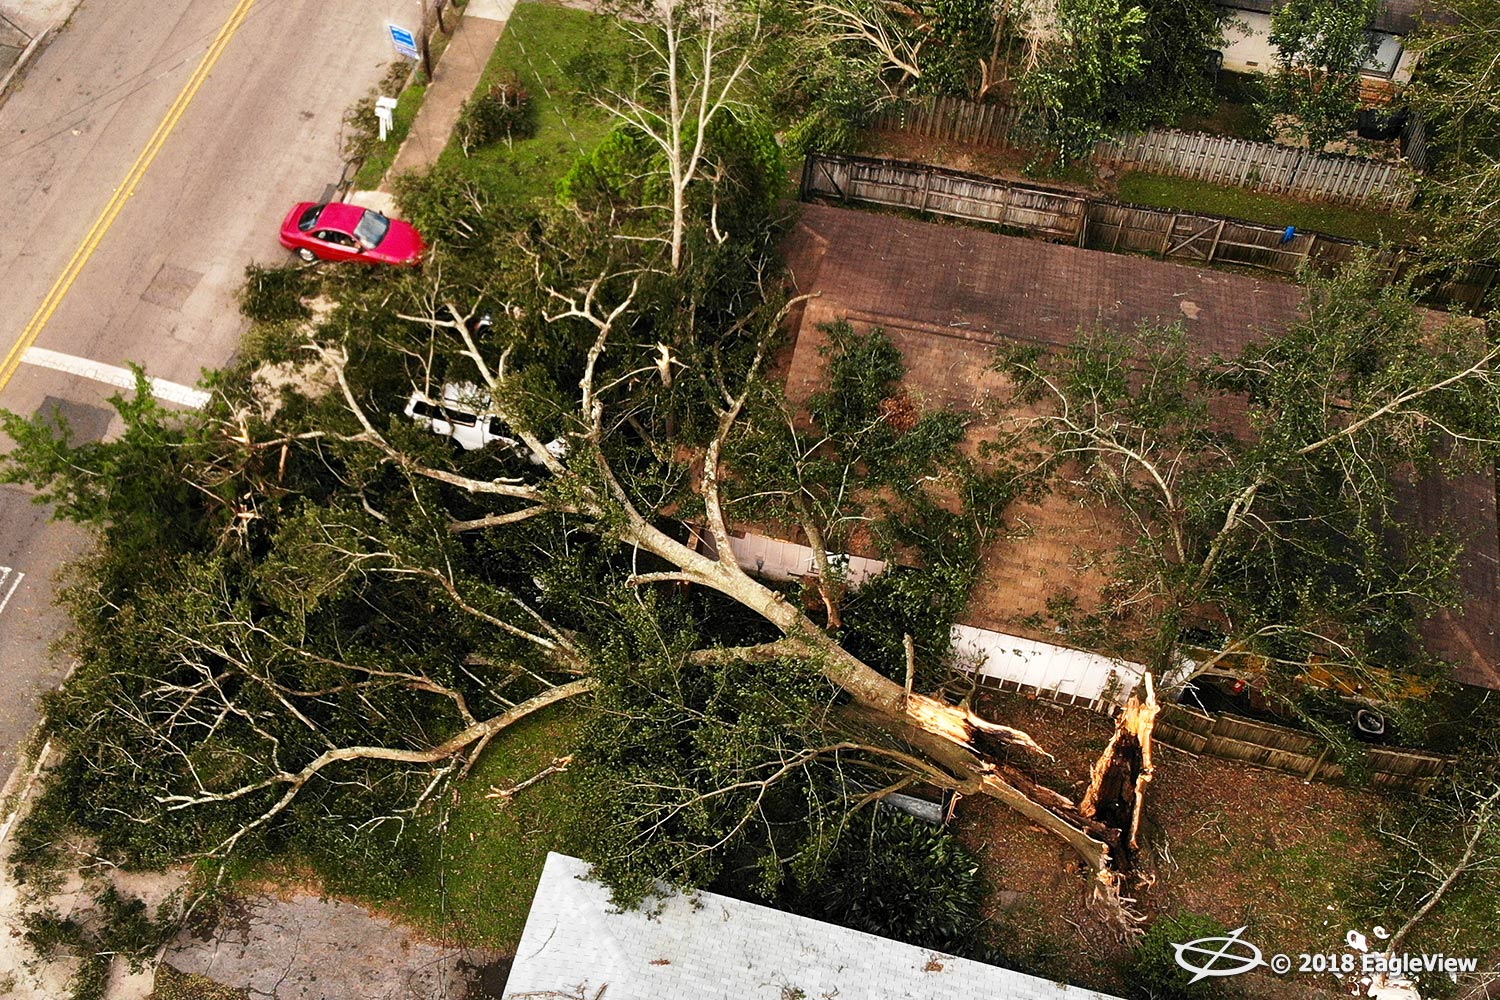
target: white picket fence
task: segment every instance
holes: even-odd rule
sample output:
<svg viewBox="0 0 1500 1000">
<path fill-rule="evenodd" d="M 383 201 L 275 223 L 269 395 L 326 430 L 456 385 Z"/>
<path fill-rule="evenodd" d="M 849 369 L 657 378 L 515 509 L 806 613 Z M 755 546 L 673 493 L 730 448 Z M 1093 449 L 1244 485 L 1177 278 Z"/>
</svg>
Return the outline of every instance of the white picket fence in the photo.
<svg viewBox="0 0 1500 1000">
<path fill-rule="evenodd" d="M 1096 161 L 1253 190 L 1358 206 L 1408 208 L 1416 196 L 1418 180 L 1412 167 L 1426 163 L 1425 132 L 1409 132 L 1405 146 L 1410 161 L 1402 163 L 1353 156 L 1322 154 L 1280 144 L 1169 129 L 1152 129 L 1099 141 L 1091 154 Z M 1018 129 L 1023 117 L 1020 108 L 999 104 L 981 104 L 954 98 L 929 98 L 887 106 L 872 122 L 874 128 L 905 131 L 922 137 L 1009 148 L 1031 140 Z"/>
<path fill-rule="evenodd" d="M 981 684 L 1004 690 L 1015 690 L 1061 701 L 1085 704 L 1097 711 L 1111 712 L 1126 702 L 1132 692 L 1142 680 L 1147 668 L 1141 664 L 980 628 L 959 624 L 952 628 L 954 660 L 961 668 L 975 671 Z"/>
<path fill-rule="evenodd" d="M 1200 133 L 1171 130 L 1152 130 L 1099 142 L 1094 151 L 1095 160 L 1222 185 L 1344 204 L 1399 208 L 1409 207 L 1417 193 L 1417 176 L 1404 164 L 1358 157 L 1316 154 L 1306 149 Z"/>
<path fill-rule="evenodd" d="M 952 627 L 953 663 L 961 669 L 976 671 L 981 684 L 1003 690 L 1016 690 L 1066 702 L 1084 704 L 1097 711 L 1110 712 L 1123 705 L 1142 680 L 1147 668 L 1137 663 L 958 623 Z M 754 533 L 729 538 L 735 559 L 743 569 L 778 581 L 816 575 L 811 547 Z M 888 568 L 885 562 L 856 555 L 829 553 L 829 561 L 844 568 L 846 581 L 855 589 Z"/>
</svg>

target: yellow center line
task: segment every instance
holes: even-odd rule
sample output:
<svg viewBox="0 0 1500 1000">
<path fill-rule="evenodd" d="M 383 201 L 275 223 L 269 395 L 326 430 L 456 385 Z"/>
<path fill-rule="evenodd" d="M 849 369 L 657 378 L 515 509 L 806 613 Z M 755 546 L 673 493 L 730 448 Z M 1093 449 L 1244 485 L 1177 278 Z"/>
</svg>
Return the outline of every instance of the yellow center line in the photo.
<svg viewBox="0 0 1500 1000">
<path fill-rule="evenodd" d="M 229 42 L 247 17 L 256 0 L 238 0 L 236 7 L 217 35 L 195 70 L 178 95 L 126 176 L 92 226 L 0 365 L 0 389 L 4 388 L 14 375 L 26 350 L 32 346 L 72 286 L 110 228 L 223 53 Z"/>
</svg>

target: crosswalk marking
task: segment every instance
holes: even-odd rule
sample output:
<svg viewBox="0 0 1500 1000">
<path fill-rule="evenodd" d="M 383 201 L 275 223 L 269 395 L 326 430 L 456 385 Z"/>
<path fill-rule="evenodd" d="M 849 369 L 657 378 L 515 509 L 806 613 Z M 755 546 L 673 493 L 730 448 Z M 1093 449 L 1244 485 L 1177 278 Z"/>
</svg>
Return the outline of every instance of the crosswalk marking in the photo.
<svg viewBox="0 0 1500 1000">
<path fill-rule="evenodd" d="M 5 588 L 8 582 L 8 587 L 5 591 L 3 599 L 0 599 L 0 613 L 3 613 L 11 598 L 26 574 L 7 566 L 0 566 L 0 588 Z"/>
</svg>

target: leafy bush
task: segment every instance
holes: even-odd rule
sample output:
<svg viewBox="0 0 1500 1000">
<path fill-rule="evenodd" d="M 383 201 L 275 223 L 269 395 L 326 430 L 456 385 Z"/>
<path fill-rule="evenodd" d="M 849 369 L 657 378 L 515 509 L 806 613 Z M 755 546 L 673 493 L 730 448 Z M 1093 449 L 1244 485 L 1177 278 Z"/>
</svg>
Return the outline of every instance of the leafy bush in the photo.
<svg viewBox="0 0 1500 1000">
<path fill-rule="evenodd" d="M 472 97 L 464 103 L 455 127 L 455 134 L 466 156 L 474 149 L 499 141 L 533 137 L 537 129 L 536 115 L 531 96 L 517 80 L 511 79 L 494 84 L 486 92 Z"/>
<path fill-rule="evenodd" d="M 979 942 L 984 884 L 976 858 L 949 832 L 893 810 L 872 809 L 856 815 L 843 830 L 830 857 L 817 875 L 806 880 L 792 903 L 793 910 L 862 931 L 945 952 L 970 952 Z"/>
<path fill-rule="evenodd" d="M 264 268 L 251 263 L 245 270 L 246 280 L 238 294 L 241 313 L 253 321 L 270 323 L 306 319 L 311 314 L 301 299 L 307 294 L 311 282 L 309 270 L 295 265 L 276 268 Z"/>
<path fill-rule="evenodd" d="M 1181 912 L 1158 918 L 1138 943 L 1132 957 L 1132 963 L 1125 971 L 1125 977 L 1134 995 L 1144 1000 L 1203 1000 L 1226 995 L 1223 979 L 1209 978 L 1189 985 L 1191 974 L 1176 962 L 1175 945 L 1205 937 L 1224 936 L 1228 931 L 1220 922 L 1208 916 L 1187 912 Z"/>
<path fill-rule="evenodd" d="M 483 225 L 486 203 L 480 188 L 454 165 L 440 163 L 425 173 L 406 173 L 395 178 L 392 185 L 402 217 L 413 224 L 428 241 L 459 247 L 469 244 Z"/>
</svg>

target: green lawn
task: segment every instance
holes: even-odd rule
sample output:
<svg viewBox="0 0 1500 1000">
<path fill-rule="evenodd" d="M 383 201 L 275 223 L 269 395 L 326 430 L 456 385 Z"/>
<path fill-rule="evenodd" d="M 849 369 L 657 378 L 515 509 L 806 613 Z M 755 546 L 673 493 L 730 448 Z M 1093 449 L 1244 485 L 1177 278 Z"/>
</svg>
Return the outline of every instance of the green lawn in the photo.
<svg viewBox="0 0 1500 1000">
<path fill-rule="evenodd" d="M 1131 172 L 1120 176 L 1117 197 L 1122 201 L 1142 205 L 1221 215 L 1277 226 L 1295 225 L 1299 229 L 1377 243 L 1383 238 L 1404 243 L 1410 236 L 1406 221 L 1392 212 L 1302 201 L 1231 187 L 1144 172 Z"/>
<path fill-rule="evenodd" d="M 457 785 L 446 828 L 440 835 L 423 830 L 418 839 L 420 855 L 387 904 L 391 910 L 434 933 L 470 944 L 513 953 L 521 934 L 548 850 L 567 851 L 570 835 L 581 819 L 572 773 L 556 773 L 516 794 L 508 803 L 484 797 L 494 786 L 507 787 L 531 777 L 571 750 L 580 730 L 581 713 L 563 703 L 530 717 L 495 739 L 470 775 Z"/>
<path fill-rule="evenodd" d="M 551 196 L 556 182 L 574 163 L 579 154 L 591 150 L 611 127 L 611 118 L 596 102 L 593 96 L 622 81 L 627 39 L 614 20 L 585 11 L 538 2 L 519 2 L 475 91 L 482 93 L 496 82 L 514 73 L 530 94 L 536 110 L 537 131 L 534 137 L 509 144 L 500 141 L 466 156 L 456 142 L 451 142 L 439 162 L 455 165 L 486 190 L 502 198 L 519 199 Z"/>
</svg>

